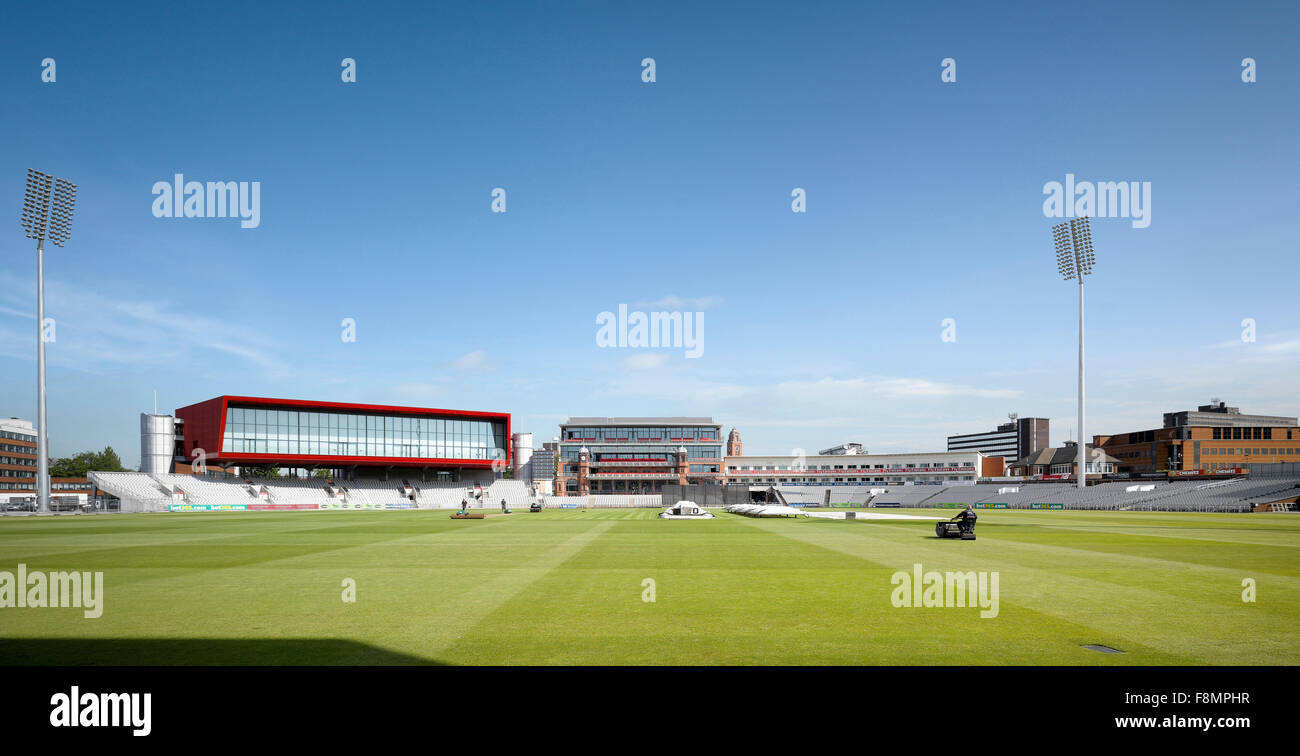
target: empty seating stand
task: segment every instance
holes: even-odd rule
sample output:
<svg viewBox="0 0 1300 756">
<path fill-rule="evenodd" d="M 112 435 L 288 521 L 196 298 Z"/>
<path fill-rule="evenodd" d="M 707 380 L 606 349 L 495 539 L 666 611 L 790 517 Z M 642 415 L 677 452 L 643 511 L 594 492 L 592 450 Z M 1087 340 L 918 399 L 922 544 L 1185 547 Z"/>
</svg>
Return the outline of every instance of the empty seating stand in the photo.
<svg viewBox="0 0 1300 756">
<path fill-rule="evenodd" d="M 1009 482 L 939 486 L 830 486 L 830 503 L 866 506 L 931 507 L 939 505 L 1004 503 L 1010 508 L 1027 508 L 1035 504 L 1058 504 L 1067 509 L 1205 512 L 1295 511 L 1293 503 L 1300 494 L 1300 475 L 1264 475 L 1211 482 L 1151 480 L 1108 481 L 1081 490 L 1069 483 Z M 117 472 L 90 472 L 89 477 L 98 488 L 122 501 L 122 512 L 162 512 L 178 501 L 195 505 L 245 505 L 250 509 L 261 503 L 308 509 L 326 508 L 337 503 L 383 509 L 434 508 L 459 508 L 464 501 L 476 508 L 498 508 L 503 499 L 511 510 L 524 510 L 534 501 L 530 489 L 521 481 L 501 480 L 490 483 L 476 499 L 466 483 L 426 483 L 413 481 L 369 479 L 333 482 L 320 478 L 274 478 L 242 479 L 223 475 L 203 476 Z M 542 498 L 545 507 L 582 508 L 662 507 L 676 503 L 653 494 L 550 496 Z M 777 487 L 786 502 L 798 507 L 823 505 L 828 488 L 813 486 Z"/>
</svg>

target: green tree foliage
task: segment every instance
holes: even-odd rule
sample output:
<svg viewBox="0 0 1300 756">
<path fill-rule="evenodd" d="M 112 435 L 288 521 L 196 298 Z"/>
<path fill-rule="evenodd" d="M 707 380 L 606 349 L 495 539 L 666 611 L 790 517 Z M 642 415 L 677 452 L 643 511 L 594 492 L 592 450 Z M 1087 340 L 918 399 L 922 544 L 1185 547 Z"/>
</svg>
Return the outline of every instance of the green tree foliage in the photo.
<svg viewBox="0 0 1300 756">
<path fill-rule="evenodd" d="M 241 474 L 247 477 L 266 478 L 277 478 L 281 477 L 280 472 L 278 467 L 270 467 L 248 466 L 241 468 Z"/>
<path fill-rule="evenodd" d="M 106 446 L 102 452 L 86 451 L 70 457 L 53 459 L 50 464 L 50 477 L 64 477 L 83 478 L 89 471 L 116 472 L 128 471 L 122 466 L 120 458 L 111 446 Z"/>
</svg>

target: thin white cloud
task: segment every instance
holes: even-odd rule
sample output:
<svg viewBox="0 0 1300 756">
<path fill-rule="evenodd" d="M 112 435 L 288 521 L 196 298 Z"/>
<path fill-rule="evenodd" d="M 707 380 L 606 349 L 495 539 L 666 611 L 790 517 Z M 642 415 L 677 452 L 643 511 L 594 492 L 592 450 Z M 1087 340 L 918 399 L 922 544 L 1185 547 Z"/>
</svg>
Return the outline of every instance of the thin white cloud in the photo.
<svg viewBox="0 0 1300 756">
<path fill-rule="evenodd" d="M 1284 342 L 1261 345 L 1260 349 L 1271 354 L 1285 354 L 1300 353 L 1300 340 L 1293 340 Z"/>
<path fill-rule="evenodd" d="M 0 314 L 11 315 L 31 320 L 35 320 L 36 316 L 34 311 L 28 310 L 21 310 L 12 308 L 5 306 L 0 306 Z"/>
<path fill-rule="evenodd" d="M 116 290 L 112 296 L 62 279 L 47 280 L 46 316 L 55 320 L 55 340 L 46 348 L 50 364 L 96 373 L 106 369 L 174 367 L 188 363 L 203 364 L 203 353 L 213 351 L 233 356 L 272 375 L 288 374 L 287 364 L 279 358 L 274 344 L 260 333 L 234 323 L 180 310 L 167 301 L 132 301 L 130 292 Z M 33 281 L 0 272 L 0 315 L 27 320 L 35 316 L 25 309 L 35 294 Z M 0 354 L 34 360 L 33 335 L 7 328 L 0 328 Z"/>
<path fill-rule="evenodd" d="M 929 397 L 972 397 L 1017 399 L 1024 393 L 1017 389 L 988 389 L 940 382 L 921 378 L 889 377 L 885 378 L 822 379 L 815 381 L 790 381 L 779 384 L 776 389 L 781 393 L 797 396 L 832 396 L 843 397 L 903 399 Z"/>
<path fill-rule="evenodd" d="M 700 311 L 709 309 L 719 306 L 723 301 L 721 296 L 714 295 L 701 297 L 683 297 L 670 294 L 653 301 L 646 301 L 638 302 L 635 306 L 654 308 L 665 310 L 683 310 Z"/>
<path fill-rule="evenodd" d="M 492 370 L 496 368 L 496 365 L 488 361 L 486 352 L 480 349 L 472 351 L 445 363 L 444 366 L 453 370 L 461 371 L 484 370 Z"/>
<path fill-rule="evenodd" d="M 621 360 L 621 366 L 630 369 L 643 370 L 657 368 L 665 364 L 667 360 L 667 356 L 661 353 L 638 353 Z"/>
</svg>

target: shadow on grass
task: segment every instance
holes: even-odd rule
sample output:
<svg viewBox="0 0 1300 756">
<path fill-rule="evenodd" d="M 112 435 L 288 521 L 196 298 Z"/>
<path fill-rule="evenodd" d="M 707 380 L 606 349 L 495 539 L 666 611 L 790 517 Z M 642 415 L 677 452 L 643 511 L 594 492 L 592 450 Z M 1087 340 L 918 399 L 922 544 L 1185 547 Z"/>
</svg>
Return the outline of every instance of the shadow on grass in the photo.
<svg viewBox="0 0 1300 756">
<path fill-rule="evenodd" d="M 0 666 L 210 666 L 274 665 L 279 666 L 318 665 L 368 666 L 373 665 L 442 665 L 442 662 L 432 661 L 345 639 L 78 639 L 0 638 Z"/>
</svg>

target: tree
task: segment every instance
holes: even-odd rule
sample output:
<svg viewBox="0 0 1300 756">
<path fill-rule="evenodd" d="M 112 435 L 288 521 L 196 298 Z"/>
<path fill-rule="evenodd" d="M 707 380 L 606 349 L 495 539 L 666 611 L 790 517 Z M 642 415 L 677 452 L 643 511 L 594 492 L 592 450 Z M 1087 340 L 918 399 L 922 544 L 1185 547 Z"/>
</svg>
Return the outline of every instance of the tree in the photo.
<svg viewBox="0 0 1300 756">
<path fill-rule="evenodd" d="M 250 477 L 271 478 L 276 478 L 280 477 L 279 467 L 271 467 L 250 466 L 242 468 L 242 474 Z"/>
<path fill-rule="evenodd" d="M 85 451 L 71 457 L 51 459 L 50 464 L 50 477 L 63 477 L 84 478 L 89 471 L 116 472 L 122 472 L 127 471 L 122 465 L 120 458 L 111 446 L 106 446 L 102 452 Z"/>
<path fill-rule="evenodd" d="M 111 446 L 106 446 L 99 456 L 96 469 L 102 471 L 124 471 L 121 461 L 117 453 L 113 450 Z"/>
</svg>

